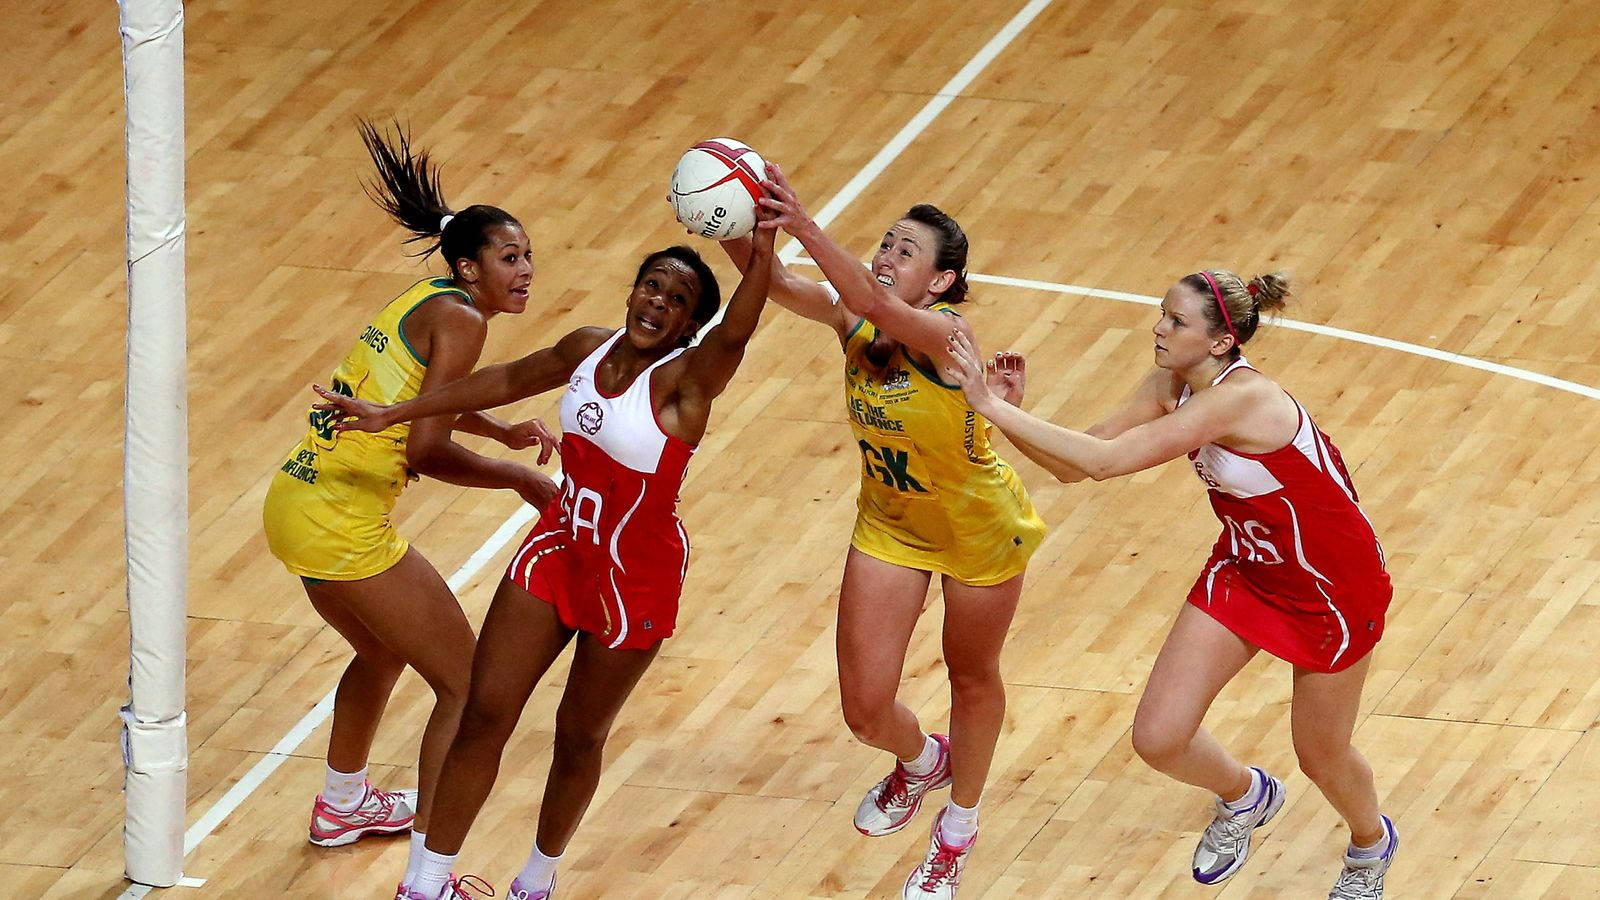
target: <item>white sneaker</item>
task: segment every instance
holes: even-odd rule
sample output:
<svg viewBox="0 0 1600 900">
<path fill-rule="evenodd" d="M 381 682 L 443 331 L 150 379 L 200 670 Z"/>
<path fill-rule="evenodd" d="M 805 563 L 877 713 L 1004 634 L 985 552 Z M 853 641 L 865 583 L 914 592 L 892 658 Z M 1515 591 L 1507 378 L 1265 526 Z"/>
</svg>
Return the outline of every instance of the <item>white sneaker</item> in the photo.
<svg viewBox="0 0 1600 900">
<path fill-rule="evenodd" d="M 398 886 L 395 900 L 487 900 L 494 897 L 494 888 L 480 877 L 470 874 L 458 877 L 453 872 L 437 893 L 430 896 L 403 883 Z"/>
<path fill-rule="evenodd" d="M 308 840 L 313 844 L 324 847 L 344 846 L 372 834 L 393 834 L 409 831 L 413 823 L 417 801 L 417 790 L 381 791 L 366 783 L 362 802 L 354 811 L 342 812 L 331 807 L 320 794 L 315 798 L 310 823 Z"/>
<path fill-rule="evenodd" d="M 903 888 L 902 900 L 953 900 L 957 892 L 966 861 L 976 841 L 976 833 L 967 843 L 958 846 L 946 843 L 940 828 L 945 814 L 941 809 L 933 825 L 929 849 L 926 858 L 910 875 Z"/>
<path fill-rule="evenodd" d="M 1398 845 L 1398 832 L 1388 816 L 1380 816 L 1389 841 L 1386 851 L 1379 857 L 1368 859 L 1353 858 L 1346 853 L 1343 870 L 1328 896 L 1329 900 L 1381 900 L 1383 894 L 1384 876 L 1391 864 Z"/>
<path fill-rule="evenodd" d="M 931 791 L 949 786 L 952 782 L 948 736 L 940 734 L 930 735 L 939 747 L 937 760 L 932 771 L 926 775 L 913 775 L 907 772 L 903 764 L 898 760 L 890 774 L 871 789 L 859 804 L 854 820 L 856 829 L 867 836 L 884 836 L 904 828 L 916 814 L 925 796 Z"/>
<path fill-rule="evenodd" d="M 519 877 L 513 879 L 508 891 L 507 900 L 550 900 L 554 897 L 555 887 L 555 880 L 553 876 L 549 888 L 539 889 L 534 889 L 525 885 Z"/>
<path fill-rule="evenodd" d="M 1213 820 L 1206 828 L 1194 853 L 1192 873 L 1195 880 L 1204 884 L 1218 884 L 1235 874 L 1247 859 L 1254 830 L 1268 823 L 1280 809 L 1285 799 L 1285 790 L 1282 782 L 1259 768 L 1251 769 L 1264 785 L 1262 795 L 1252 807 L 1236 812 L 1229 809 L 1220 797 L 1215 798 L 1217 812 Z"/>
</svg>

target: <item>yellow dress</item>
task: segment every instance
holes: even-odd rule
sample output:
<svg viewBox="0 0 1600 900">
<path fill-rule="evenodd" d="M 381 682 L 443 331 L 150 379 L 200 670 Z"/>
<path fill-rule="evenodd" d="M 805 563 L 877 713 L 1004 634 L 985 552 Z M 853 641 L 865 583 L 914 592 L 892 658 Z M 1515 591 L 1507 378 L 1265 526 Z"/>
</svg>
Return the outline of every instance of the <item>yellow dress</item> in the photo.
<svg viewBox="0 0 1600 900">
<path fill-rule="evenodd" d="M 1021 573 L 1046 531 L 1015 471 L 995 454 L 989 440 L 990 424 L 969 407 L 960 388 L 943 383 L 935 372 L 924 371 L 902 348 L 896 349 L 887 364 L 878 368 L 865 355 L 879 329 L 862 319 L 845 340 L 846 397 L 850 421 L 862 459 L 862 479 L 852 545 L 861 552 L 896 565 L 946 574 L 967 585 L 994 585 Z M 949 304 L 939 303 L 931 309 L 955 315 Z"/>
<path fill-rule="evenodd" d="M 274 475 L 265 500 L 263 518 L 270 551 L 294 574 L 316 580 L 351 581 L 379 574 L 398 562 L 410 546 L 391 525 L 390 512 L 411 474 L 406 465 L 406 443 L 411 424 L 402 422 L 376 434 L 333 431 L 333 415 L 313 409 L 309 412 L 307 432 Z M 470 303 L 468 295 L 447 278 L 420 281 L 384 307 L 366 328 L 333 374 L 332 390 L 385 405 L 411 399 L 419 392 L 427 364 L 406 341 L 404 318 L 429 298 L 449 294 Z"/>
</svg>

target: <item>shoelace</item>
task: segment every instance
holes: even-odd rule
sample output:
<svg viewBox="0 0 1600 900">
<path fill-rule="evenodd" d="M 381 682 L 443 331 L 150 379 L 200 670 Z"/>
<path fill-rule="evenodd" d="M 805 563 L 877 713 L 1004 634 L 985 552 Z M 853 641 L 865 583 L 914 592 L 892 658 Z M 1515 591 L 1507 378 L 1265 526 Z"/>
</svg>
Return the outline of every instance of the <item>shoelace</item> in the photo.
<svg viewBox="0 0 1600 900">
<path fill-rule="evenodd" d="M 398 793 L 375 790 L 369 788 L 369 799 L 377 799 L 378 806 L 375 815 L 363 814 L 363 817 L 370 821 L 379 821 L 388 818 L 392 812 L 398 797 Z M 357 808 L 356 813 L 361 815 L 366 803 Z"/>
<path fill-rule="evenodd" d="M 1236 851 L 1239 845 L 1253 829 L 1253 823 L 1248 813 L 1238 813 L 1226 816 L 1220 816 L 1207 826 L 1203 836 L 1203 842 L 1206 847 L 1222 854 L 1230 854 Z"/>
<path fill-rule="evenodd" d="M 450 883 L 451 892 L 448 896 L 448 900 L 477 900 L 466 892 L 468 888 L 478 893 L 484 898 L 492 898 L 496 895 L 493 887 L 482 878 L 473 874 L 468 874 L 459 877 Z"/>
<path fill-rule="evenodd" d="M 961 850 L 945 845 L 941 839 L 933 856 L 928 862 L 928 871 L 921 883 L 923 890 L 932 890 L 952 877 L 959 861 Z"/>
<path fill-rule="evenodd" d="M 1338 879 L 1330 896 L 1344 900 L 1378 900 L 1381 896 L 1382 872 L 1376 867 L 1364 867 L 1358 868 L 1346 866 Z"/>
<path fill-rule="evenodd" d="M 897 763 L 887 780 L 884 790 L 880 793 L 877 804 L 881 810 L 887 811 L 890 805 L 903 805 L 909 802 L 909 776 L 901 764 Z"/>
</svg>

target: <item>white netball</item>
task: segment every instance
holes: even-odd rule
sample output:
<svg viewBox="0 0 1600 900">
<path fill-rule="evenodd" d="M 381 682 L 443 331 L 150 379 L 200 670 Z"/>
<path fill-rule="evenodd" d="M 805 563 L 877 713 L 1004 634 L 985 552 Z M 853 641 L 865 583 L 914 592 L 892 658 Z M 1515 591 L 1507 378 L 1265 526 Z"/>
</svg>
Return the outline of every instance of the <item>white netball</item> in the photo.
<svg viewBox="0 0 1600 900">
<path fill-rule="evenodd" d="M 715 138 L 695 144 L 679 160 L 673 174 L 671 184 L 671 201 L 678 221 L 699 236 L 718 241 L 741 237 L 751 233 L 756 223 L 756 200 L 762 195 L 761 182 L 765 176 L 765 162 L 753 149 L 741 142 L 728 138 Z"/>
</svg>

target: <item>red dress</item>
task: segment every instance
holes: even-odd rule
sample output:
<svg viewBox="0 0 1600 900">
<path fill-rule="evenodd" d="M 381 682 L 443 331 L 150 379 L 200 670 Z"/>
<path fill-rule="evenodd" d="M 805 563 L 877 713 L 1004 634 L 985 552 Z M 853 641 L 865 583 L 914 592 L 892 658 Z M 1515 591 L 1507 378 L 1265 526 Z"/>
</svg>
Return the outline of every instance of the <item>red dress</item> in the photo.
<svg viewBox="0 0 1600 900">
<path fill-rule="evenodd" d="M 1189 454 L 1198 475 L 1207 484 L 1210 502 L 1223 528 L 1204 569 L 1187 599 L 1246 641 L 1298 666 L 1322 672 L 1338 672 L 1363 658 L 1382 637 L 1384 618 L 1393 590 L 1373 527 L 1357 504 L 1357 495 L 1339 452 L 1296 401 L 1300 425 L 1291 443 L 1269 453 L 1251 454 L 1209 443 Z M 1217 376 L 1213 385 L 1248 364 L 1242 357 Z M 1180 405 L 1190 397 L 1187 386 L 1178 400 Z"/>
<path fill-rule="evenodd" d="M 680 488 L 695 447 L 665 433 L 656 418 L 650 396 L 650 380 L 657 368 L 683 352 L 678 349 L 650 366 L 618 395 L 603 394 L 594 380 L 598 366 L 624 333 L 620 329 L 576 367 L 561 403 L 563 490 L 546 508 L 508 567 L 506 578 L 554 606 L 564 626 L 596 634 L 610 649 L 646 649 L 672 634 L 688 560 L 688 541 L 676 511 Z"/>
</svg>

